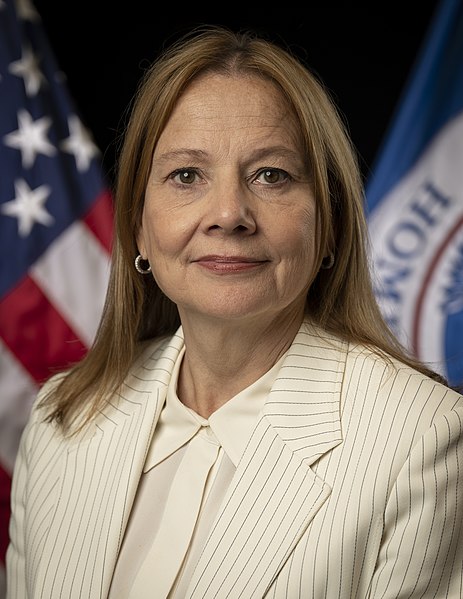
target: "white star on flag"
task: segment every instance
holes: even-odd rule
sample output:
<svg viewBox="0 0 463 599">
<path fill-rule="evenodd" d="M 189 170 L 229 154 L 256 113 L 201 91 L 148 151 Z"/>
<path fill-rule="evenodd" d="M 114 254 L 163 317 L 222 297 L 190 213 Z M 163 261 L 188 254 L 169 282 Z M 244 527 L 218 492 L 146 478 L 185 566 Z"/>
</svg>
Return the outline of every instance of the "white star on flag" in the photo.
<svg viewBox="0 0 463 599">
<path fill-rule="evenodd" d="M 18 232 L 21 237 L 27 237 L 31 231 L 33 226 L 36 222 L 46 226 L 50 226 L 54 223 L 54 219 L 44 206 L 45 201 L 49 198 L 51 190 L 50 186 L 46 185 L 42 185 L 32 190 L 24 179 L 15 181 L 15 189 L 16 197 L 12 200 L 4 203 L 1 207 L 1 212 L 6 215 L 18 218 Z"/>
<path fill-rule="evenodd" d="M 13 74 L 23 78 L 27 96 L 30 97 L 37 94 L 41 86 L 41 84 L 45 82 L 44 76 L 39 67 L 39 58 L 32 52 L 30 48 L 23 48 L 22 58 L 9 64 L 9 71 Z"/>
<path fill-rule="evenodd" d="M 70 134 L 68 138 L 63 141 L 60 146 L 65 151 L 74 155 L 76 161 L 77 171 L 83 172 L 89 169 L 92 158 L 100 154 L 98 147 L 93 142 L 90 134 L 76 115 L 71 115 L 68 119 L 68 125 Z"/>
<path fill-rule="evenodd" d="M 13 148 L 20 149 L 22 156 L 22 163 L 24 168 L 29 168 L 33 165 L 36 155 L 39 153 L 49 156 L 54 156 L 56 153 L 56 149 L 45 136 L 52 123 L 50 117 L 41 117 L 34 122 L 28 110 L 22 109 L 18 111 L 18 121 L 19 129 L 4 136 L 5 144 Z"/>
</svg>

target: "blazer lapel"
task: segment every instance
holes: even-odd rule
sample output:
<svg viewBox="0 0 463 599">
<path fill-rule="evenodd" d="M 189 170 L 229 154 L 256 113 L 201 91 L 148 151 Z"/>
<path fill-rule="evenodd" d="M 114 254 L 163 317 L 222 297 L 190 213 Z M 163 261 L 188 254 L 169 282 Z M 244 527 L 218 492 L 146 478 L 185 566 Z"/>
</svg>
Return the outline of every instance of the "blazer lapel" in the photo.
<svg viewBox="0 0 463 599">
<path fill-rule="evenodd" d="M 263 411 L 238 468 L 193 577 L 189 597 L 196 598 L 240 596 L 262 597 L 286 561 L 310 522 L 329 496 L 331 489 L 310 467 L 318 458 L 338 445 L 342 440 L 340 421 L 340 394 L 346 359 L 346 344 L 334 338 L 328 338 L 305 321 L 296 337 L 281 367 Z"/>
<path fill-rule="evenodd" d="M 147 347 L 118 395 L 112 398 L 93 423 L 67 450 L 62 470 L 61 489 L 47 543 L 52 553 L 45 562 L 54 564 L 55 573 L 49 579 L 45 570 L 40 573 L 47 596 L 54 596 L 60 590 L 60 596 L 98 598 L 107 596 L 118 554 L 152 435 L 163 405 L 172 366 L 183 344 L 182 336 L 178 335 L 155 351 Z M 69 544 L 69 538 L 76 540 Z"/>
</svg>

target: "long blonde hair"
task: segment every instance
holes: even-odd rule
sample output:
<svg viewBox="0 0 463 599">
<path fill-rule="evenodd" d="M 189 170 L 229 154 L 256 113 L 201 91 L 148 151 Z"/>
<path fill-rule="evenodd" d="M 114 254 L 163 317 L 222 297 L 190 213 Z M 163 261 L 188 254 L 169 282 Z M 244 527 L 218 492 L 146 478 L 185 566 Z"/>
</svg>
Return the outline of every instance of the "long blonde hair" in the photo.
<svg viewBox="0 0 463 599">
<path fill-rule="evenodd" d="M 145 191 L 155 146 L 179 98 L 191 81 L 206 72 L 260 77 L 273 82 L 282 92 L 299 123 L 318 209 L 318 261 L 331 250 L 336 255 L 332 269 L 320 269 L 308 293 L 306 310 L 315 323 L 345 339 L 369 345 L 374 351 L 395 357 L 436 379 L 441 378 L 407 354 L 391 333 L 383 319 L 375 299 L 370 278 L 363 187 L 355 150 L 335 105 L 321 81 L 291 51 L 252 32 L 234 32 L 226 28 L 205 26 L 191 32 L 165 50 L 146 72 L 135 95 L 119 158 L 115 191 L 115 237 L 109 286 L 100 325 L 93 345 L 84 359 L 68 371 L 44 398 L 43 405 L 48 406 L 48 419 L 68 428 L 74 418 L 85 412 L 87 421 L 99 410 L 106 398 L 120 386 L 136 356 L 142 341 L 174 333 L 180 324 L 177 308 L 158 288 L 153 277 L 142 276 L 134 269 L 134 259 L 137 254 L 136 235 L 140 225 Z"/>
</svg>

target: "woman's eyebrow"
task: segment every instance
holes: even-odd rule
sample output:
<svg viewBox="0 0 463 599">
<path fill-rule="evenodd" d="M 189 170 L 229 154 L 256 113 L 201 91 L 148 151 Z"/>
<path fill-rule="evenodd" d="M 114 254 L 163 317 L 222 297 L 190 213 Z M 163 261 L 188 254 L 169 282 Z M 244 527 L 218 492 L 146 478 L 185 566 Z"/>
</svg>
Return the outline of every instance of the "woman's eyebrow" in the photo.
<svg viewBox="0 0 463 599">
<path fill-rule="evenodd" d="M 183 160 L 187 159 L 202 160 L 207 156 L 207 153 L 202 150 L 190 148 L 179 148 L 174 150 L 169 150 L 158 155 L 154 154 L 154 159 L 152 160 L 156 163 L 170 162 L 169 161 L 182 159 Z"/>
</svg>

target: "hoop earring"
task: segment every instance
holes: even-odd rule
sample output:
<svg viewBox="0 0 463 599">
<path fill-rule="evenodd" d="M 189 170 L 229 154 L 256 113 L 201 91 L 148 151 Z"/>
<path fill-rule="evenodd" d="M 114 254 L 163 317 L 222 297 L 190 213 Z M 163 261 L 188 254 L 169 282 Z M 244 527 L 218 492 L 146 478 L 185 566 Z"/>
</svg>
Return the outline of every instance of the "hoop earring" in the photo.
<svg viewBox="0 0 463 599">
<path fill-rule="evenodd" d="M 149 260 L 144 260 L 140 254 L 135 258 L 134 262 L 136 270 L 141 274 L 146 275 L 150 273 L 151 271 L 151 267 L 148 261 Z M 147 263 L 146 264 L 148 265 L 147 268 L 143 268 L 141 264 L 142 261 Z"/>
<path fill-rule="evenodd" d="M 321 268 L 326 269 L 330 269 L 333 267 L 335 260 L 334 254 L 330 253 L 329 255 L 324 257 L 321 264 Z"/>
</svg>

